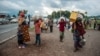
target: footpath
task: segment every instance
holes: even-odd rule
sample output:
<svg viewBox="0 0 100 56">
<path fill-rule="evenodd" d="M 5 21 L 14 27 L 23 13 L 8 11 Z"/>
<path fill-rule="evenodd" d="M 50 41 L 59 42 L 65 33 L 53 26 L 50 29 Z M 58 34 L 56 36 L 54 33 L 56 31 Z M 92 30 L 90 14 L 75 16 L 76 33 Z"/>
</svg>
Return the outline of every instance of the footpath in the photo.
<svg viewBox="0 0 100 56">
<path fill-rule="evenodd" d="M 71 32 L 66 29 L 65 34 L 64 42 L 60 42 L 59 39 L 59 31 L 57 27 L 54 27 L 54 29 L 53 33 L 50 33 L 48 29 L 48 31 L 41 34 L 42 43 L 40 47 L 38 47 L 34 45 L 33 45 L 35 41 L 35 35 L 33 30 L 30 31 L 30 33 L 31 41 L 27 43 L 27 44 L 26 48 L 22 49 L 19 49 L 17 43 L 17 37 L 15 37 L 11 39 L 0 45 L 0 56 L 100 56 L 100 31 L 94 30 L 86 30 L 87 32 L 85 35 L 85 37 L 87 41 L 86 40 L 86 45 L 81 49 L 77 52 L 73 52 L 74 48 L 73 43 L 73 37 Z"/>
</svg>

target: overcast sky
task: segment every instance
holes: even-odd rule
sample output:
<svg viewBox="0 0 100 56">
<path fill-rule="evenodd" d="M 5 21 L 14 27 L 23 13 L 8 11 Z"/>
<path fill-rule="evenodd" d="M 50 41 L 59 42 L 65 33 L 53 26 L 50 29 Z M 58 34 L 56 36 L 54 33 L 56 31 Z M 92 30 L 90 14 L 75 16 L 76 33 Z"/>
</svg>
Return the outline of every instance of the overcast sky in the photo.
<svg viewBox="0 0 100 56">
<path fill-rule="evenodd" d="M 63 10 L 74 11 L 72 10 L 84 12 L 86 11 L 90 17 L 90 15 L 100 15 L 100 7 L 99 3 L 100 5 L 100 0 L 0 0 L 0 12 L 4 12 L 14 14 L 15 12 L 15 14 L 19 12 L 17 11 L 24 9 L 28 10 L 28 13 L 33 15 L 37 14 L 46 15 L 52 13 L 52 11 L 56 11 L 60 10 L 60 7 L 62 11 Z"/>
</svg>

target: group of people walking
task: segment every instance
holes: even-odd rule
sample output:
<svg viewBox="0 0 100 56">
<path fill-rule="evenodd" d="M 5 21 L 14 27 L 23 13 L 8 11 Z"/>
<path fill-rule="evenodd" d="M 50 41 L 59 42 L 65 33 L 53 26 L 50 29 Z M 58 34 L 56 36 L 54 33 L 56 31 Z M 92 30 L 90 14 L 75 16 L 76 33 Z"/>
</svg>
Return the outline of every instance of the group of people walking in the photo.
<svg viewBox="0 0 100 56">
<path fill-rule="evenodd" d="M 23 10 L 21 13 L 20 11 L 18 22 L 18 34 L 17 32 L 18 40 L 18 45 L 19 47 L 17 48 L 25 48 L 26 44 L 25 42 L 31 41 L 30 40 L 29 31 L 28 30 L 29 26 L 25 21 L 25 17 L 24 19 L 25 16 Z M 47 23 L 44 22 L 43 19 L 40 18 L 34 21 L 35 37 L 36 35 L 35 40 L 34 46 L 35 45 L 40 46 L 41 44 L 41 32 L 45 31 L 43 30 L 48 30 L 49 27 L 51 34 L 53 31 L 53 20 L 51 19 L 49 19 Z M 73 35 L 74 43 L 75 50 L 73 51 L 78 51 L 80 47 L 81 48 L 82 48 L 82 44 L 81 46 L 80 42 L 83 38 L 84 40 L 84 34 L 86 33 L 83 26 L 82 21 L 82 19 L 81 18 L 77 18 L 77 19 L 72 25 L 72 31 Z M 60 35 L 59 36 L 60 42 L 63 42 L 64 37 L 64 33 L 66 25 L 67 24 L 66 21 L 65 22 L 63 18 L 60 18 L 62 19 L 58 22 L 59 26 L 58 29 L 59 27 Z M 48 26 L 46 27 L 44 27 L 44 26 L 45 23 L 45 26 Z"/>
<path fill-rule="evenodd" d="M 24 11 L 22 11 L 19 13 L 18 22 L 18 30 L 17 34 L 18 38 L 18 45 L 19 47 L 17 48 L 25 48 L 26 44 L 25 42 L 26 42 L 30 41 L 30 37 L 28 29 L 29 29 L 29 25 L 26 21 L 25 19 L 25 15 Z M 48 22 L 44 22 L 42 18 L 38 18 L 40 19 L 34 20 L 34 26 L 36 39 L 34 45 L 36 45 L 40 46 L 41 44 L 41 37 L 40 39 L 41 32 L 45 31 L 43 30 L 48 30 L 48 28 L 50 28 L 50 32 L 53 32 L 53 21 L 51 18 Z"/>
<path fill-rule="evenodd" d="M 85 41 L 86 41 L 84 37 L 84 35 L 86 32 L 84 28 L 84 26 L 82 22 L 82 18 L 80 18 L 78 17 L 75 22 L 74 21 L 72 25 L 70 25 L 70 27 L 72 27 L 73 38 L 74 42 L 74 46 L 75 50 L 74 49 L 75 52 L 79 50 L 79 49 L 83 47 L 84 44 L 85 46 Z M 66 27 L 69 29 L 69 26 L 68 27 L 65 25 L 68 24 L 69 25 L 69 22 L 64 21 L 64 19 L 62 17 L 59 23 L 58 21 L 59 26 L 60 36 L 60 42 L 63 42 L 64 36 L 64 32 L 66 28 Z"/>
</svg>

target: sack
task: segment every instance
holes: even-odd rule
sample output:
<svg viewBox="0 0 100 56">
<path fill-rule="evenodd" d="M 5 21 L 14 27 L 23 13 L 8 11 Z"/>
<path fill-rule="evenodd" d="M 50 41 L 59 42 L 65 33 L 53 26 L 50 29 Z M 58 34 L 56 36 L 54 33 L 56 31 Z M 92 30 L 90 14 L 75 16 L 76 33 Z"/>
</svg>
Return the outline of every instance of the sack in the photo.
<svg viewBox="0 0 100 56">
<path fill-rule="evenodd" d="M 84 46 L 86 43 L 86 39 L 82 39 L 80 42 L 80 45 Z"/>
<path fill-rule="evenodd" d="M 46 26 L 41 29 L 47 30 L 49 28 Z"/>
<path fill-rule="evenodd" d="M 46 25 L 43 21 L 40 26 L 41 28 L 45 28 Z"/>
</svg>

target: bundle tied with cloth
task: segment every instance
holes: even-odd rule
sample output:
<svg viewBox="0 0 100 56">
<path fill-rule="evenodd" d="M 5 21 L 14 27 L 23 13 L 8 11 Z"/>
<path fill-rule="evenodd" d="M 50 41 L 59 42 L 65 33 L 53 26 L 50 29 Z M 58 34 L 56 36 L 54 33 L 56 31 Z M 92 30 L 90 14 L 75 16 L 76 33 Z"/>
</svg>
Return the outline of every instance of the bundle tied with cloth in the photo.
<svg viewBox="0 0 100 56">
<path fill-rule="evenodd" d="M 49 29 L 48 28 L 45 23 L 44 21 L 42 22 L 41 23 L 40 27 L 45 30 Z"/>
</svg>

